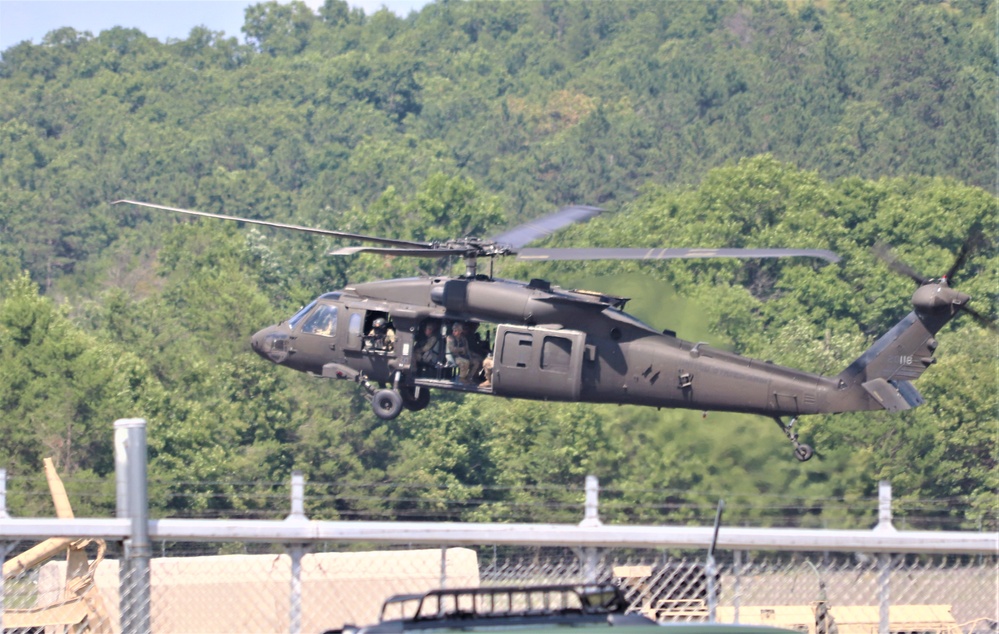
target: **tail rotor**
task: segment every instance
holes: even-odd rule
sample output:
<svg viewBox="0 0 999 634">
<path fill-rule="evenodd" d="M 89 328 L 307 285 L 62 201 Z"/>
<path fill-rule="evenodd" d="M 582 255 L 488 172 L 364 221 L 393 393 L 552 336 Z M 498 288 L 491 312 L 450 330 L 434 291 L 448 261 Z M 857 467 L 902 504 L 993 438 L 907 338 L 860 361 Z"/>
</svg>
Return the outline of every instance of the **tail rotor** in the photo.
<svg viewBox="0 0 999 634">
<path fill-rule="evenodd" d="M 969 306 L 970 296 L 953 289 L 950 285 L 965 263 L 968 257 L 981 241 L 981 235 L 974 231 L 963 244 L 954 261 L 945 274 L 939 278 L 934 278 L 923 275 L 910 265 L 902 260 L 884 243 L 877 243 L 872 249 L 875 255 L 884 262 L 893 271 L 912 279 L 919 287 L 913 295 L 913 304 L 917 310 L 929 313 L 949 309 L 951 316 L 958 311 L 964 311 L 982 326 L 994 332 L 999 332 L 999 324 Z"/>
</svg>

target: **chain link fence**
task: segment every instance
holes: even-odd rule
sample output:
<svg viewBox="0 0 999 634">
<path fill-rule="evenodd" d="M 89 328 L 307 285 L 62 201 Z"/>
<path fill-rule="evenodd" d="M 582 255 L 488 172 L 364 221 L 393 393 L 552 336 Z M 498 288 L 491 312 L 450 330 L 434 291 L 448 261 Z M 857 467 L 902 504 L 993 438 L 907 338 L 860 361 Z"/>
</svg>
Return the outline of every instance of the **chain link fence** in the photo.
<svg viewBox="0 0 999 634">
<path fill-rule="evenodd" d="M 703 552 L 504 546 L 417 548 L 384 550 L 362 549 L 356 544 L 320 544 L 298 557 L 282 544 L 221 543 L 212 545 L 219 554 L 205 555 L 208 545 L 155 543 L 148 591 L 150 631 L 155 632 L 313 632 L 378 621 L 383 600 L 393 595 L 419 593 L 441 587 L 518 586 L 604 581 L 621 586 L 633 610 L 662 621 L 715 621 L 771 624 L 814 634 L 878 632 L 881 600 L 889 597 L 891 632 L 994 633 L 999 616 L 996 556 L 928 556 L 877 554 L 719 552 L 713 564 Z M 87 557 L 47 563 L 7 577 L 4 586 L 4 632 L 90 631 L 115 633 L 136 631 L 130 615 L 119 613 L 119 587 L 127 587 L 112 547 L 106 557 L 101 542 L 94 541 L 77 549 Z"/>
<path fill-rule="evenodd" d="M 74 519 L 59 477 L 50 473 L 50 486 L 61 520 L 7 518 L 4 478 L 0 477 L 0 551 L 4 556 L 0 611 L 3 633 L 117 633 L 315 632 L 377 622 L 383 602 L 394 595 L 423 593 L 433 589 L 611 582 L 623 590 L 631 610 L 661 621 L 717 621 L 775 625 L 810 634 L 995 634 L 999 617 L 999 533 L 894 531 L 892 524 L 889 486 L 879 486 L 878 524 L 875 531 L 750 529 L 726 528 L 719 539 L 720 503 L 714 528 L 603 525 L 598 518 L 597 480 L 588 476 L 581 524 L 507 524 L 446 522 L 325 522 L 306 519 L 303 475 L 292 474 L 290 512 L 284 520 L 149 520 L 145 474 L 145 423 L 140 418 L 116 421 L 117 519 Z"/>
<path fill-rule="evenodd" d="M 540 549 L 532 553 L 489 559 L 479 562 L 482 585 L 528 585 L 538 583 L 582 582 L 588 580 L 610 581 L 624 588 L 632 609 L 662 621 L 696 621 L 709 619 L 711 580 L 716 585 L 716 620 L 748 623 L 781 622 L 778 606 L 806 606 L 812 613 L 814 604 L 823 603 L 830 609 L 866 606 L 873 607 L 875 618 L 881 597 L 887 592 L 892 607 L 947 605 L 954 624 L 964 632 L 994 632 L 999 618 L 999 580 L 996 557 L 931 556 L 810 553 L 751 553 L 740 551 L 721 553 L 714 565 L 713 580 L 705 555 L 636 552 L 624 554 L 611 551 L 600 553 L 595 577 L 587 574 L 587 552 L 572 556 L 555 553 L 545 556 Z M 901 627 L 905 610 L 895 610 L 900 614 L 891 631 L 912 631 Z M 784 626 L 802 625 L 791 620 L 792 611 L 785 610 Z M 877 617 L 870 631 L 877 632 Z"/>
</svg>

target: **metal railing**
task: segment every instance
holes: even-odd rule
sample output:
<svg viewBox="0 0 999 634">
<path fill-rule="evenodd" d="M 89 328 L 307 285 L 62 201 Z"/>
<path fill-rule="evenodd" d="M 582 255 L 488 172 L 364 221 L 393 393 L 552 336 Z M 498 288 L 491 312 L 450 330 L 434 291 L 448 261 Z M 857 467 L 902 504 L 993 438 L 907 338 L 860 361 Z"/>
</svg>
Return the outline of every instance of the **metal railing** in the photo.
<svg viewBox="0 0 999 634">
<path fill-rule="evenodd" d="M 775 529 L 714 527 L 604 525 L 599 520 L 597 479 L 587 478 L 585 516 L 579 524 L 532 524 L 314 521 L 305 517 L 302 475 L 292 477 L 290 513 L 284 520 L 149 519 L 146 507 L 144 420 L 116 422 L 117 519 L 9 519 L 0 496 L 0 547 L 9 551 L 13 542 L 56 537 L 107 541 L 113 554 L 85 574 L 54 563 L 6 578 L 0 601 L 22 623 L 30 610 L 65 602 L 69 593 L 66 579 L 77 580 L 79 601 L 75 614 L 88 618 L 92 631 L 124 632 L 223 631 L 314 631 L 374 621 L 383 600 L 394 594 L 426 591 L 436 587 L 610 581 L 625 588 L 632 609 L 662 620 L 718 620 L 732 622 L 764 622 L 821 633 L 822 623 L 834 618 L 842 633 L 846 623 L 864 623 L 867 631 L 986 632 L 999 621 L 997 569 L 999 533 L 896 531 L 891 524 L 890 487 L 882 484 L 878 525 L 872 530 Z M 225 552 L 258 553 L 189 557 L 185 545 L 208 542 Z M 86 548 L 95 560 L 97 542 Z"/>
</svg>

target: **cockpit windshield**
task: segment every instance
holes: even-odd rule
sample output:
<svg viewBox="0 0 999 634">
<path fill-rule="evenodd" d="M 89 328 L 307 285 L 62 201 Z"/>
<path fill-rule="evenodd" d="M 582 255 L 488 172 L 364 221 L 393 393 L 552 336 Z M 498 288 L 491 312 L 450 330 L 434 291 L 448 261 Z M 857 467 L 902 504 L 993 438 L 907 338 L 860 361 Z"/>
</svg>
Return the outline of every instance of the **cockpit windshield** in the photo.
<svg viewBox="0 0 999 634">
<path fill-rule="evenodd" d="M 289 326 L 293 329 L 297 326 L 298 322 L 316 305 L 317 301 L 318 300 L 314 300 L 306 306 L 301 309 L 292 317 L 288 321 Z"/>
</svg>

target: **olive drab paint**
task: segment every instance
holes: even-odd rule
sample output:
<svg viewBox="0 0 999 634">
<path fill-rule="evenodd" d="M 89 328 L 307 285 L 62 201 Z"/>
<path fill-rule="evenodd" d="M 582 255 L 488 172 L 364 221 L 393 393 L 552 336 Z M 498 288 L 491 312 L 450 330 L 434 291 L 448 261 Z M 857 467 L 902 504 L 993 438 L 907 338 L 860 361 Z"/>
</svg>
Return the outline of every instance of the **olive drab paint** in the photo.
<svg viewBox="0 0 999 634">
<path fill-rule="evenodd" d="M 350 255 L 363 252 L 416 257 L 463 257 L 466 267 L 464 275 L 394 279 L 352 285 L 322 295 L 288 319 L 252 335 L 251 348 L 267 361 L 316 376 L 353 382 L 365 390 L 376 415 L 387 420 L 429 406 L 431 390 L 448 390 L 534 400 L 622 404 L 755 414 L 773 419 L 794 447 L 796 459 L 809 460 L 814 450 L 799 441 L 793 424 L 802 415 L 872 410 L 902 411 L 924 403 L 913 383 L 935 360 L 936 333 L 962 310 L 982 318 L 966 305 L 971 297 L 949 287 L 948 276 L 933 280 L 913 277 L 920 284 L 912 298 L 913 310 L 836 376 L 822 376 L 679 339 L 671 330 L 659 331 L 623 311 L 628 299 L 607 294 L 563 289 L 539 278 L 527 282 L 495 278 L 478 272 L 477 257 L 515 256 L 523 260 L 813 257 L 835 262 L 839 257 L 828 251 L 793 249 L 648 249 L 556 248 L 525 249 L 521 247 L 570 224 L 587 220 L 601 211 L 591 207 L 570 207 L 487 240 L 467 237 L 447 242 L 423 243 L 269 222 L 130 201 L 120 201 L 174 212 L 308 232 L 383 245 L 339 248 L 333 255 Z M 461 324 L 461 346 L 424 346 L 428 332 L 441 341 L 454 341 L 456 324 Z M 436 350 L 435 356 L 416 355 L 418 349 Z"/>
</svg>

